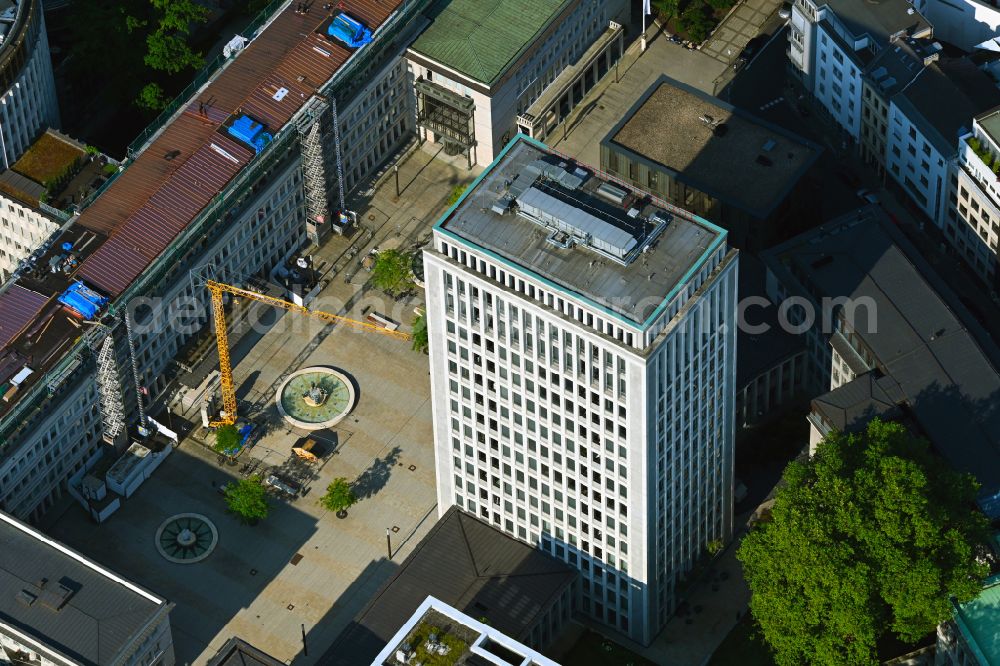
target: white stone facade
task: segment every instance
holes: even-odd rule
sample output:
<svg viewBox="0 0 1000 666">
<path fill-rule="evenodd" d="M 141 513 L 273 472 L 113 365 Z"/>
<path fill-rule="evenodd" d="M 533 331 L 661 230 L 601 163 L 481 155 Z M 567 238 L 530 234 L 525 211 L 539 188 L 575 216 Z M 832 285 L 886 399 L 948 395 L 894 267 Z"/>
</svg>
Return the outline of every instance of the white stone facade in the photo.
<svg viewBox="0 0 1000 666">
<path fill-rule="evenodd" d="M 582 571 L 581 612 L 647 645 L 673 612 L 677 585 L 712 540 L 728 540 L 732 530 L 735 357 L 736 257 L 723 246 L 706 259 L 656 320 L 645 329 L 615 316 L 591 301 L 438 230 L 425 259 L 439 513 L 456 504 L 516 538 L 539 547 Z"/>
<path fill-rule="evenodd" d="M 606 30 L 611 20 L 627 22 L 628 6 L 621 0 L 596 3 L 579 1 L 577 5 L 543 30 L 536 41 L 526 45 L 520 57 L 501 77 L 497 83 L 489 87 L 439 63 L 426 61 L 425 57 L 409 52 L 408 65 L 413 81 L 421 77 L 462 96 L 471 98 L 475 102 L 474 123 L 476 145 L 471 160 L 473 164 L 486 165 L 493 161 L 517 130 L 517 116 L 527 110 L 564 69 L 575 63 Z M 431 131 L 421 130 L 431 142 L 436 139 Z"/>
<path fill-rule="evenodd" d="M 29 255 L 56 230 L 60 227 L 61 223 L 46 214 L 15 199 L 0 193 L 0 257 L 0 279 L 6 280 L 15 269 L 20 261 Z"/>
<path fill-rule="evenodd" d="M 25 151 L 45 128 L 59 126 L 59 111 L 51 60 L 46 34 L 41 0 L 21 0 L 17 6 L 14 20 L 0 48 L 0 150 L 3 168 L 9 168 Z"/>
</svg>

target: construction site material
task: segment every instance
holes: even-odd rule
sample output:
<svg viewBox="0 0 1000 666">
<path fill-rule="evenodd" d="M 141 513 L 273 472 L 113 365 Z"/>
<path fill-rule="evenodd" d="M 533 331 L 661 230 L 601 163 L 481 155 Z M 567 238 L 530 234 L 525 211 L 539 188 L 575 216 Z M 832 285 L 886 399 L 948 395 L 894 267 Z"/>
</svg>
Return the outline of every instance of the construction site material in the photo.
<svg viewBox="0 0 1000 666">
<path fill-rule="evenodd" d="M 254 120 L 246 114 L 240 114 L 226 130 L 233 137 L 254 148 L 255 152 L 259 154 L 273 139 L 272 135 L 265 131 L 264 125 Z"/>
<path fill-rule="evenodd" d="M 309 438 L 299 447 L 293 447 L 292 452 L 299 458 L 310 462 L 314 462 L 318 460 L 317 456 L 313 453 L 313 449 L 317 447 L 317 442 L 313 439 Z"/>
<path fill-rule="evenodd" d="M 109 299 L 86 286 L 83 282 L 76 280 L 57 298 L 58 302 L 66 306 L 74 314 L 83 319 L 93 320 L 96 316 L 108 303 Z"/>
<path fill-rule="evenodd" d="M 342 13 L 333 18 L 330 25 L 327 30 L 327 34 L 331 37 L 339 41 L 349 48 L 355 49 L 364 46 L 372 41 L 372 31 L 346 13 Z"/>
<path fill-rule="evenodd" d="M 340 324 L 355 329 L 387 335 L 403 340 L 411 340 L 411 335 L 400 331 L 387 329 L 368 323 L 325 312 L 312 310 L 288 301 L 213 281 L 206 281 L 206 288 L 210 291 L 220 367 L 220 389 L 224 409 L 218 419 L 209 423 L 210 428 L 222 425 L 230 425 L 236 423 L 237 407 L 230 356 L 223 298 L 224 292 L 236 297 L 245 298 L 316 318 L 331 324 Z"/>
</svg>

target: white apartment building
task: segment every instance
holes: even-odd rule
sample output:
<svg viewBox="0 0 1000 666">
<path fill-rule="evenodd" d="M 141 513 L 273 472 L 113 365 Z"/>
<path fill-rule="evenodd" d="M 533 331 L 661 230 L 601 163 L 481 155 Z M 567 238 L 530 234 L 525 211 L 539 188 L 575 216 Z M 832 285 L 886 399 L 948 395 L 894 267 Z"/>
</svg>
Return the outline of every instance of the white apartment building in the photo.
<svg viewBox="0 0 1000 666">
<path fill-rule="evenodd" d="M 417 123 L 424 137 L 468 158 L 470 164 L 489 164 L 516 132 L 532 130 L 537 119 L 536 137 L 543 134 L 566 116 L 601 77 L 607 74 L 623 53 L 623 26 L 628 23 L 629 3 L 619 0 L 596 2 L 573 0 L 437 0 L 426 13 L 431 22 L 409 48 L 406 55 L 417 95 Z M 544 95 L 543 104 L 529 116 L 523 115 Z"/>
<path fill-rule="evenodd" d="M 432 249 L 424 251 L 439 513 L 454 505 L 580 569 L 582 582 L 580 612 L 647 645 L 674 611 L 676 589 L 712 540 L 728 541 L 732 532 L 737 252 L 727 247 L 725 230 L 554 154 L 533 140 L 518 135 L 435 227 Z"/>
<path fill-rule="evenodd" d="M 0 257 L 0 281 L 7 279 L 16 268 L 19 262 L 30 254 L 61 226 L 62 222 L 51 215 L 14 197 L 8 196 L 0 190 Z"/>
<path fill-rule="evenodd" d="M 1000 291 L 1000 272 L 998 264 L 998 242 L 1000 238 L 1000 182 L 998 162 L 1000 153 L 1000 110 L 992 110 L 974 119 L 971 131 L 959 139 L 959 156 L 958 165 L 950 180 L 947 212 L 940 225 L 945 237 L 965 260 L 993 291 Z"/>
<path fill-rule="evenodd" d="M 0 12 L 0 133 L 0 152 L 4 169 L 9 168 L 45 128 L 59 126 L 59 111 L 51 60 L 45 29 L 42 0 L 16 0 Z"/>
<path fill-rule="evenodd" d="M 169 614 L 174 605 L 91 561 L 7 514 L 0 513 L 0 579 L 4 593 L 0 598 L 0 663 L 39 666 L 172 666 L 175 662 Z"/>
<path fill-rule="evenodd" d="M 858 141 L 861 128 L 862 73 L 872 60 L 896 37 L 922 38 L 931 36 L 932 26 L 905 0 L 884 0 L 878 3 L 860 2 L 855 0 L 798 0 L 793 5 L 789 28 L 789 58 L 793 68 L 808 91 L 819 101 L 850 137 Z"/>
</svg>

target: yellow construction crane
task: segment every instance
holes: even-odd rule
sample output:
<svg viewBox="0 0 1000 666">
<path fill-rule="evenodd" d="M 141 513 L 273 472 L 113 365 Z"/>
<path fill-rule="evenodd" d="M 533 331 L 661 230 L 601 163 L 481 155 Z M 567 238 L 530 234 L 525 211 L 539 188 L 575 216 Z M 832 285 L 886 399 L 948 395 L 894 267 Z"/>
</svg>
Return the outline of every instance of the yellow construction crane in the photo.
<svg viewBox="0 0 1000 666">
<path fill-rule="evenodd" d="M 411 340 L 410 334 L 333 314 L 307 308 L 288 301 L 214 281 L 206 281 L 206 287 L 210 290 L 216 332 L 220 371 L 220 386 L 223 404 L 223 412 L 219 420 L 209 422 L 211 427 L 234 424 L 236 420 L 237 405 L 230 358 L 223 300 L 223 294 L 228 293 L 234 296 L 246 298 L 286 310 L 313 317 L 330 323 L 343 325 L 356 329 L 385 335 L 403 340 Z"/>
</svg>

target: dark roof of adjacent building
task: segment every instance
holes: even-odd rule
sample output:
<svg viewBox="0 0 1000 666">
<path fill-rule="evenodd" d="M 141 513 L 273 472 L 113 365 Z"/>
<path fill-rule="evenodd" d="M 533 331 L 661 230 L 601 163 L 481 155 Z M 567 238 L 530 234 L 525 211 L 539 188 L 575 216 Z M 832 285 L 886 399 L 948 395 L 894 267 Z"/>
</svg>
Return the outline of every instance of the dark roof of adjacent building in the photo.
<svg viewBox="0 0 1000 666">
<path fill-rule="evenodd" d="M 931 24 L 906 0 L 828 0 L 815 2 L 819 6 L 828 6 L 848 30 L 854 35 L 859 36 L 867 34 L 874 40 L 885 43 L 890 36 L 902 33 L 910 35 L 918 35 L 931 30 Z"/>
<path fill-rule="evenodd" d="M 120 651 L 130 646 L 139 635 L 169 612 L 172 605 L 132 583 L 121 578 L 6 514 L 0 514 L 0 621 L 66 659 L 88 666 L 102 666 L 114 662 Z"/>
<path fill-rule="evenodd" d="M 868 372 L 813 400 L 812 409 L 822 415 L 830 427 L 841 432 L 853 432 L 862 430 L 871 419 L 878 417 L 893 419 L 900 415 L 895 389 L 898 389 L 891 377 L 881 376 L 876 372 Z"/>
<path fill-rule="evenodd" d="M 821 147 L 780 127 L 770 124 L 701 91 L 662 75 L 632 107 L 601 142 L 612 151 L 623 153 L 729 205 L 746 211 L 759 219 L 766 218 L 784 199 L 822 152 Z"/>
<path fill-rule="evenodd" d="M 565 9 L 579 0 L 438 0 L 424 13 L 432 22 L 413 43 L 411 50 L 464 76 L 489 86 L 499 80 L 518 59 Z"/>
<path fill-rule="evenodd" d="M 430 595 L 473 617 L 486 617 L 490 626 L 515 639 L 520 639 L 576 579 L 576 570 L 535 548 L 514 539 L 474 517 L 452 507 L 427 534 L 392 577 L 340 635 L 320 663 L 338 666 L 356 666 L 370 663 Z"/>
<path fill-rule="evenodd" d="M 1000 362 L 1000 350 L 987 332 L 981 327 L 942 280 L 877 206 L 870 206 L 837 219 L 765 252 L 762 257 L 772 272 L 792 293 L 810 298 L 847 296 L 857 303 L 863 299 L 875 307 L 859 306 L 854 313 L 854 330 L 875 360 L 878 372 L 892 379 L 893 392 L 934 447 L 957 469 L 978 476 L 985 497 L 1000 492 Z"/>
<path fill-rule="evenodd" d="M 790 334 L 783 329 L 779 320 L 777 303 L 766 306 L 752 306 L 743 311 L 743 318 L 748 327 L 741 326 L 737 332 L 737 356 L 736 383 L 738 388 L 742 388 L 759 375 L 772 368 L 786 359 L 805 350 L 805 342 L 802 336 Z M 744 299 L 766 293 L 766 270 L 759 258 L 749 253 L 741 253 L 739 268 L 739 298 Z M 767 331 L 750 332 L 749 328 L 762 325 L 767 326 Z"/>
<path fill-rule="evenodd" d="M 957 149 L 958 137 L 971 129 L 973 118 L 984 111 L 1000 105 L 1000 92 L 993 81 L 968 58 L 942 58 L 919 71 L 911 83 L 894 96 L 894 102 L 901 108 L 908 119 L 918 125 L 941 154 L 952 155 Z"/>
<path fill-rule="evenodd" d="M 285 662 L 281 661 L 262 651 L 238 637 L 231 637 L 207 663 L 207 666 L 285 666 Z"/>
</svg>

